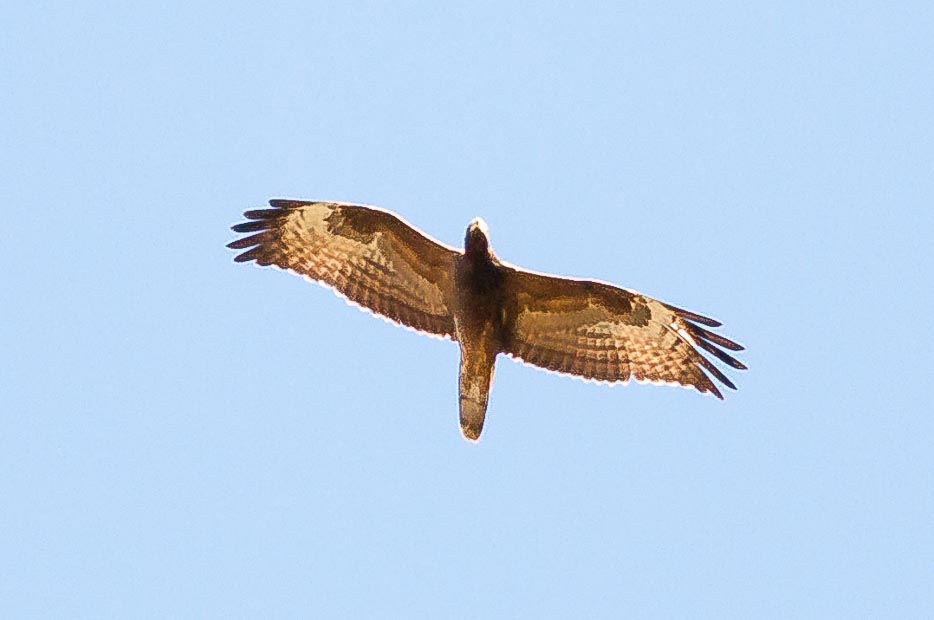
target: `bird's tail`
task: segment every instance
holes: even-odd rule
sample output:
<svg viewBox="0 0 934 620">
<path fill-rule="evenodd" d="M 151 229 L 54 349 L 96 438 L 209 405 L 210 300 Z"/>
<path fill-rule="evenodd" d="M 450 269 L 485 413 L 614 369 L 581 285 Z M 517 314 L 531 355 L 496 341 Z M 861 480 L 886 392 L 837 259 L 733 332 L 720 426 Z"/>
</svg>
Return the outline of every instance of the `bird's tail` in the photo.
<svg viewBox="0 0 934 620">
<path fill-rule="evenodd" d="M 477 354 L 471 355 L 462 351 L 460 368 L 459 397 L 460 426 L 462 434 L 468 441 L 477 442 L 483 428 L 494 367 L 495 355 L 491 356 Z"/>
<path fill-rule="evenodd" d="M 467 441 L 477 442 L 482 431 L 487 407 L 487 399 L 485 398 L 481 401 L 474 401 L 464 397 L 460 397 L 460 426 L 462 434 Z"/>
</svg>

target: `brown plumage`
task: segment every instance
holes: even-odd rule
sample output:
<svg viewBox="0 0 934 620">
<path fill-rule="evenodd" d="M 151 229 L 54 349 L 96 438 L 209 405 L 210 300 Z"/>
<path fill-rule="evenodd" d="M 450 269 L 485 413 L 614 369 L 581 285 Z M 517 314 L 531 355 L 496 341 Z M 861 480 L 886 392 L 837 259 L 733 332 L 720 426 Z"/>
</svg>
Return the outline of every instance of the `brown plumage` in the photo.
<svg viewBox="0 0 934 620">
<path fill-rule="evenodd" d="M 237 233 L 253 233 L 232 242 L 227 247 L 246 250 L 235 261 L 277 266 L 324 284 L 356 304 L 390 320 L 422 332 L 454 340 L 460 344 L 460 420 L 463 437 L 475 442 L 482 431 L 496 356 L 501 353 L 548 370 L 607 383 L 638 381 L 683 385 L 723 398 L 708 373 L 732 390 L 736 386 L 698 351 L 698 347 L 735 369 L 747 368 L 724 350 L 739 351 L 744 347 L 700 326 L 719 327 L 719 322 L 605 283 L 532 273 L 501 262 L 491 252 L 485 226 L 479 218 L 468 226 L 463 252 L 436 242 L 386 210 L 343 203 L 270 200 L 272 208 L 245 212 L 248 221 L 231 227 Z"/>
</svg>

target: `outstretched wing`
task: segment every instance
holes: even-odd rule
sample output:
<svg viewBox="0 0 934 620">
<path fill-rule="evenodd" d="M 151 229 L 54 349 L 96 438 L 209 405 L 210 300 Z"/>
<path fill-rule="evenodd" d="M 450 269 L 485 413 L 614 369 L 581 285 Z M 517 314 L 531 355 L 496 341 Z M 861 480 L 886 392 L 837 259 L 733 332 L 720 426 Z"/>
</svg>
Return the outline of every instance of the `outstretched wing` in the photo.
<svg viewBox="0 0 934 620">
<path fill-rule="evenodd" d="M 509 268 L 510 289 L 516 291 L 516 307 L 510 312 L 514 327 L 506 353 L 527 363 L 549 370 L 604 382 L 627 382 L 631 377 L 637 381 L 676 384 L 692 387 L 703 393 L 709 392 L 722 399 L 722 394 L 705 371 L 730 388 L 735 389 L 734 384 L 697 350 L 702 349 L 734 368 L 745 369 L 744 365 L 718 347 L 735 351 L 743 350 L 742 346 L 697 325 L 720 326 L 717 321 L 668 305 L 637 293 L 599 282 L 567 279 Z"/>
<path fill-rule="evenodd" d="M 256 233 L 228 243 L 229 248 L 247 250 L 234 258 L 238 262 L 254 261 L 260 265 L 273 265 L 307 277 L 331 288 L 352 302 L 388 319 L 423 332 L 454 339 L 455 330 L 452 309 L 454 294 L 453 264 L 458 252 L 429 238 L 392 213 L 366 206 L 338 203 L 283 200 L 270 200 L 271 209 L 247 211 L 244 215 L 248 221 L 231 227 L 237 233 Z"/>
</svg>

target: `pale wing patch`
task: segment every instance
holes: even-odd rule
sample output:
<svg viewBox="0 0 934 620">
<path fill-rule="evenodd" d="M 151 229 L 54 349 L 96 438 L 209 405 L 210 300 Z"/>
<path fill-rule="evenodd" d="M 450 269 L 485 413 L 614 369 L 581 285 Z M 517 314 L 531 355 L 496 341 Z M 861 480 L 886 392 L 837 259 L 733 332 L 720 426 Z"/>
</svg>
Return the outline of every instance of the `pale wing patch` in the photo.
<svg viewBox="0 0 934 620">
<path fill-rule="evenodd" d="M 288 217 L 290 224 L 289 228 L 296 233 L 300 234 L 305 233 L 315 233 L 319 238 L 327 235 L 327 224 L 326 220 L 333 212 L 338 205 L 331 203 L 313 203 L 299 209 L 292 211 Z"/>
</svg>

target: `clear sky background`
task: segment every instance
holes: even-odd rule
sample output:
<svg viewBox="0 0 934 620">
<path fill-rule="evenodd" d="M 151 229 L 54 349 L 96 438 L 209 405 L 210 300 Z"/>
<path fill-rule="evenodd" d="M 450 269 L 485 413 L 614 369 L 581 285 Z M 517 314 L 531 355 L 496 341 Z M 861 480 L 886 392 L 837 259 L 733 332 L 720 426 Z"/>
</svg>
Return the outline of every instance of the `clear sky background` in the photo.
<svg viewBox="0 0 934 620">
<path fill-rule="evenodd" d="M 9 3 L 0 10 L 0 203 L 3 208 L 0 337 L 0 616 L 151 617 L 931 617 L 934 613 L 934 420 L 931 403 L 934 167 L 934 10 L 929 3 L 594 3 L 231 3 Z M 535 270 L 607 280 L 722 320 L 724 334 L 745 344 L 749 372 L 729 372 L 740 388 L 722 401 L 687 390 L 638 385 L 608 388 L 543 373 L 503 358 L 498 365 L 485 432 L 478 446 L 463 441 L 457 425 L 457 346 L 392 327 L 289 274 L 232 263 L 229 226 L 270 197 L 346 200 L 381 205 L 449 244 L 460 245 L 469 220 L 483 215 L 500 258 Z"/>
</svg>

